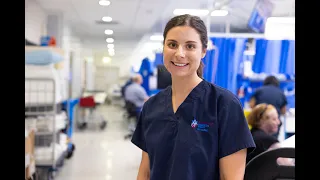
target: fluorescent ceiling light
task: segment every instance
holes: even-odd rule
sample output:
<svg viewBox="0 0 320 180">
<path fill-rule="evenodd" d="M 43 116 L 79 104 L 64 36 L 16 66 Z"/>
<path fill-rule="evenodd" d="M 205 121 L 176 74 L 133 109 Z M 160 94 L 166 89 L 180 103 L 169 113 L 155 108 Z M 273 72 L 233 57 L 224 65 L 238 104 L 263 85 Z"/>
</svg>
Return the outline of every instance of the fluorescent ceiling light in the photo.
<svg viewBox="0 0 320 180">
<path fill-rule="evenodd" d="M 209 14 L 209 10 L 199 9 L 175 9 L 173 12 L 174 15 L 181 15 L 188 14 L 198 16 L 207 16 Z"/>
<path fill-rule="evenodd" d="M 102 63 L 110 63 L 111 62 L 111 58 L 109 57 L 103 57 L 102 61 L 104 62 Z"/>
<path fill-rule="evenodd" d="M 106 16 L 102 18 L 102 21 L 109 22 L 113 21 L 112 20 L 112 18 L 107 16 Z"/>
<path fill-rule="evenodd" d="M 112 35 L 113 34 L 113 30 L 107 29 L 107 31 L 106 29 L 104 33 L 107 35 Z"/>
<path fill-rule="evenodd" d="M 228 11 L 226 10 L 215 10 L 211 12 L 211 16 L 224 16 L 228 15 Z"/>
<path fill-rule="evenodd" d="M 108 49 L 109 54 L 110 52 L 114 52 L 116 50 L 112 49 Z"/>
<path fill-rule="evenodd" d="M 114 48 L 114 44 L 108 44 L 107 46 L 109 49 L 113 49 Z"/>
<path fill-rule="evenodd" d="M 113 43 L 114 41 L 114 39 L 112 38 L 107 38 L 106 41 L 108 43 Z"/>
<path fill-rule="evenodd" d="M 110 5 L 110 1 L 106 0 L 100 0 L 99 3 L 99 5 L 104 6 L 109 6 Z"/>
<path fill-rule="evenodd" d="M 155 41 L 163 41 L 164 39 L 162 35 L 152 35 L 150 38 L 150 40 Z"/>
</svg>

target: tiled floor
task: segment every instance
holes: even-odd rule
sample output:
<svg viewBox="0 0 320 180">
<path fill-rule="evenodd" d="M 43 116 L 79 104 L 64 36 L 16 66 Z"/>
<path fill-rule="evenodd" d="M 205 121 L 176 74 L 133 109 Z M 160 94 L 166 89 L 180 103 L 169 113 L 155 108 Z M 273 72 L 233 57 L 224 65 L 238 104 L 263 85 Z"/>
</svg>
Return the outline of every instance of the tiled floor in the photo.
<svg viewBox="0 0 320 180">
<path fill-rule="evenodd" d="M 106 129 L 102 131 L 92 125 L 82 132 L 75 132 L 72 139 L 76 147 L 73 157 L 65 162 L 65 164 L 55 178 L 57 180 L 135 180 L 141 158 L 141 151 L 128 140 L 124 140 L 124 136 L 128 133 L 127 128 L 128 126 L 122 116 L 122 111 L 117 107 L 107 106 L 109 107 L 101 107 L 100 111 L 108 121 L 108 125 Z"/>
</svg>

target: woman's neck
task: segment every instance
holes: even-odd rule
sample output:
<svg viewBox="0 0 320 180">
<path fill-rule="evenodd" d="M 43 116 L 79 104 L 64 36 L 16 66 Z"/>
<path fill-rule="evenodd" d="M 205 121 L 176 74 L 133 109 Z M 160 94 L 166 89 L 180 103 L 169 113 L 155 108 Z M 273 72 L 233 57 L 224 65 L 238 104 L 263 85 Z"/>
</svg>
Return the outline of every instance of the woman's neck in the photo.
<svg viewBox="0 0 320 180">
<path fill-rule="evenodd" d="M 197 86 L 202 80 L 203 79 L 199 78 L 197 74 L 194 75 L 186 77 L 172 77 L 172 94 L 175 95 L 179 95 L 186 96 L 191 92 L 193 88 Z"/>
</svg>

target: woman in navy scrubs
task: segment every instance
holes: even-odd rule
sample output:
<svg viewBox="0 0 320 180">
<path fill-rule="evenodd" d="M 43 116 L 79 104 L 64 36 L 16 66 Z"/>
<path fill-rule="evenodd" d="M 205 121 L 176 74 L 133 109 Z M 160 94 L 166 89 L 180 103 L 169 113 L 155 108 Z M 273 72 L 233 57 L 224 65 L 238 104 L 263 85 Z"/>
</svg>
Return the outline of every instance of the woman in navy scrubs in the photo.
<svg viewBox="0 0 320 180">
<path fill-rule="evenodd" d="M 255 146 L 244 115 L 243 110 L 237 98 L 232 93 L 227 90 L 212 84 L 202 79 L 202 70 L 203 66 L 201 59 L 205 57 L 208 40 L 206 27 L 203 21 L 199 17 L 188 15 L 183 15 L 172 18 L 167 24 L 164 31 L 164 45 L 163 49 L 164 61 L 164 65 L 171 74 L 172 80 L 172 85 L 149 99 L 144 105 L 134 134 L 131 141 L 142 150 L 142 158 L 137 179 L 144 180 L 242 180 L 244 176 L 247 151 L 251 151 Z"/>
</svg>

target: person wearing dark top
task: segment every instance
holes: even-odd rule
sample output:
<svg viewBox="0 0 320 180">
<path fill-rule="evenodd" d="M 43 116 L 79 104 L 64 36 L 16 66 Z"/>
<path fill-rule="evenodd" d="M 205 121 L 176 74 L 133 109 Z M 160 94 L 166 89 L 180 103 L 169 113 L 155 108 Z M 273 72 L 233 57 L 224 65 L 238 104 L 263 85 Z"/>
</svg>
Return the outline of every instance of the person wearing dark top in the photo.
<svg viewBox="0 0 320 180">
<path fill-rule="evenodd" d="M 279 89 L 280 84 L 279 80 L 274 76 L 268 76 L 264 81 L 264 82 L 263 86 L 257 89 L 253 94 L 251 98 L 249 103 L 251 108 L 252 108 L 258 104 L 265 103 L 273 105 L 276 109 L 280 118 L 280 114 L 285 114 L 286 112 L 287 99 L 286 97 L 280 88 Z M 277 139 L 279 133 L 280 127 L 283 124 L 280 122 L 278 130 L 274 135 Z"/>
<path fill-rule="evenodd" d="M 254 149 L 255 145 L 246 120 L 241 104 L 235 95 L 229 91 L 208 82 L 202 79 L 202 69 L 203 65 L 201 59 L 205 57 L 208 41 L 206 25 L 198 16 L 182 15 L 172 18 L 167 24 L 164 31 L 164 46 L 163 51 L 165 68 L 171 73 L 172 85 L 148 99 L 144 105 L 131 142 L 142 150 L 142 158 L 137 176 L 137 180 L 221 180 L 243 180 L 246 162 L 246 155 Z"/>
<path fill-rule="evenodd" d="M 247 163 L 255 157 L 260 154 L 271 149 L 276 148 L 280 148 L 281 146 L 279 142 L 272 134 L 273 134 L 278 131 L 278 126 L 280 123 L 280 121 L 278 117 L 278 113 L 276 109 L 273 105 L 263 103 L 258 105 L 253 108 L 247 119 L 249 124 L 252 126 L 251 132 L 256 146 L 255 150 L 251 153 L 247 155 Z M 279 158 L 278 163 L 284 165 L 292 165 L 293 161 L 290 159 L 283 158 Z"/>
</svg>

